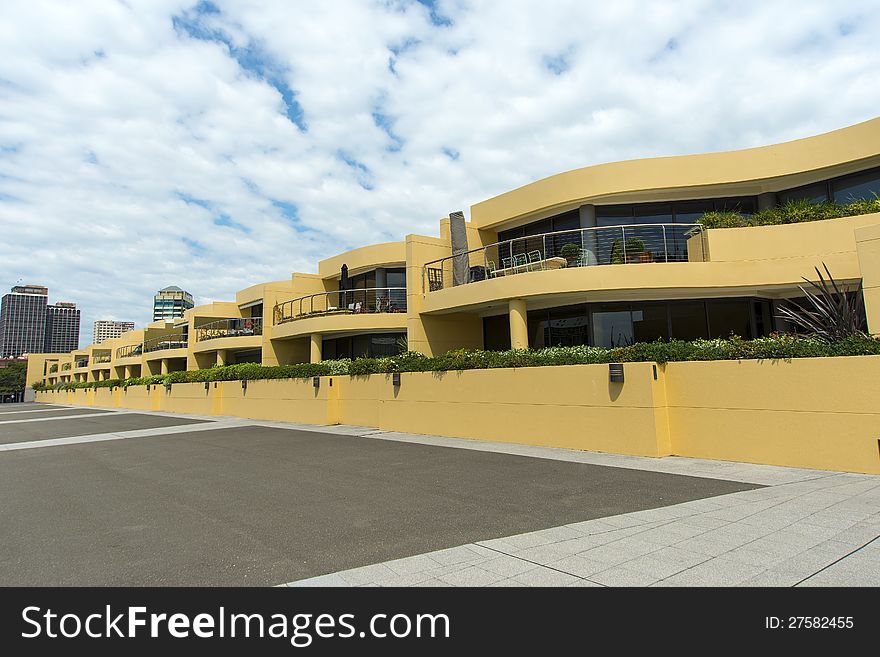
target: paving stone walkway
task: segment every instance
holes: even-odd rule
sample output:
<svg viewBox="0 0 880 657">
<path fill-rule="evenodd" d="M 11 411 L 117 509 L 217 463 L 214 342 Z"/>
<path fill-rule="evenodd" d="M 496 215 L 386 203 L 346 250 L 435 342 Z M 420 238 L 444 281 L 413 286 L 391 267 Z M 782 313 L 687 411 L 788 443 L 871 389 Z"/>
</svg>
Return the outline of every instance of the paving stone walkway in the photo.
<svg viewBox="0 0 880 657">
<path fill-rule="evenodd" d="M 880 476 L 862 475 L 677 458 L 650 459 L 537 448 L 397 434 L 384 436 L 389 439 L 425 441 L 470 449 L 496 449 L 546 458 L 559 458 L 764 484 L 768 487 L 643 511 L 613 516 L 492 540 L 488 540 L 289 583 L 290 587 L 309 586 L 880 586 Z"/>
</svg>

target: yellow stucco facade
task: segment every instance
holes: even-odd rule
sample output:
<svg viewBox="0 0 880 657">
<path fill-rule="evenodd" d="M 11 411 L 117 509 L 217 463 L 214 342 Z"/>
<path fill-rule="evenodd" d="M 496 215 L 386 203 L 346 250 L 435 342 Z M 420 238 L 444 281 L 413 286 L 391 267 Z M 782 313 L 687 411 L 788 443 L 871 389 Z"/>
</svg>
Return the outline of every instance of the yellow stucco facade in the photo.
<svg viewBox="0 0 880 657">
<path fill-rule="evenodd" d="M 372 349 L 394 349 L 394 341 L 405 336 L 409 350 L 434 355 L 461 348 L 489 348 L 491 339 L 513 347 L 535 346 L 536 330 L 538 312 L 574 306 L 625 308 L 622 304 L 668 304 L 684 301 L 742 300 L 771 309 L 758 319 L 749 309 L 752 333 L 765 334 L 773 328 L 776 303 L 802 295 L 798 287 L 824 263 L 839 282 L 863 285 L 869 332 L 880 334 L 880 214 L 866 214 L 798 224 L 675 232 L 684 225 L 677 208 L 693 202 L 703 208 L 742 203 L 754 211 L 825 189 L 831 198 L 864 179 L 880 181 L 880 118 L 829 133 L 782 144 L 737 151 L 609 163 L 561 173 L 473 205 L 463 227 L 443 217 L 437 236 L 408 235 L 401 241 L 369 245 L 322 260 L 314 273 L 293 273 L 289 279 L 256 284 L 235 292 L 234 299 L 193 307 L 180 321 L 154 323 L 110 341 L 66 354 L 33 355 L 28 369 L 28 384 L 121 379 L 245 362 L 279 365 L 351 355 L 377 355 Z M 296 382 L 274 387 L 252 382 L 246 401 L 226 384 L 185 393 L 176 386 L 159 404 L 133 388 L 114 402 L 109 391 L 69 393 L 71 400 L 96 395 L 108 403 L 209 413 L 221 409 L 243 417 L 365 424 L 496 440 L 518 435 L 538 443 L 648 455 L 679 453 L 820 467 L 830 462 L 765 454 L 759 443 L 736 450 L 749 441 L 688 442 L 718 421 L 735 436 L 739 414 L 718 400 L 691 398 L 690 387 L 716 391 L 733 386 L 754 387 L 751 379 L 777 370 L 723 362 L 702 368 L 680 363 L 661 368 L 659 379 L 630 387 L 604 411 L 590 410 L 589 421 L 625 432 L 634 421 L 632 439 L 604 441 L 601 430 L 588 444 L 559 435 L 577 436 L 592 394 L 560 372 L 525 370 L 493 384 L 490 373 L 467 373 L 467 387 L 450 388 L 458 397 L 445 402 L 434 375 L 407 376 L 411 383 L 394 401 L 393 421 L 381 415 L 388 387 L 375 376 L 373 383 L 339 382 L 333 391 Z M 490 415 L 504 415 L 503 404 L 523 405 L 545 388 L 557 401 L 572 392 L 572 400 L 556 403 L 557 412 L 545 416 L 536 402 L 517 427 L 475 421 L 478 408 L 486 413 L 487 403 L 473 401 L 460 428 L 444 405 L 491 394 L 498 397 Z M 794 402 L 783 409 L 742 408 L 775 422 L 798 422 Z M 638 221 L 654 208 L 672 208 L 669 221 Z M 273 415 L 275 401 L 292 402 L 296 417 Z M 599 331 L 591 323 L 581 339 L 599 344 Z M 869 458 L 862 455 L 833 462 L 845 469 L 860 469 L 852 461 Z M 436 426 L 430 430 L 415 420 L 429 409 Z M 610 217 L 623 209 L 631 213 L 617 225 Z M 552 229 L 563 215 L 574 228 Z M 573 245 L 577 256 L 565 255 L 561 247 Z M 863 408 L 852 413 L 866 419 L 872 414 Z M 343 265 L 351 281 L 344 290 Z M 404 403 L 415 390 L 422 398 Z M 489 325 L 504 327 L 490 337 Z M 552 227 L 538 234 L 536 225 Z"/>
</svg>

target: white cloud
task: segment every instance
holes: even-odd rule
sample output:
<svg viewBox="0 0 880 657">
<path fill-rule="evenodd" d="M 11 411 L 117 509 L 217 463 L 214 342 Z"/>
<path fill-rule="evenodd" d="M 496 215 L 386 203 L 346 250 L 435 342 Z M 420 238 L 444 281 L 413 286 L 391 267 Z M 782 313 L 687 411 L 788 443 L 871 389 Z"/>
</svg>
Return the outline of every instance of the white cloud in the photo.
<svg viewBox="0 0 880 657">
<path fill-rule="evenodd" d="M 880 23 L 874 2 L 685 2 L 673 3 L 553 1 L 470 2 L 217 0 L 213 6 L 183 0 L 65 3 L 7 0 L 0 22 L 0 228 L 4 242 L 0 286 L 19 280 L 49 285 L 52 299 L 74 299 L 83 310 L 84 342 L 94 319 L 108 317 L 146 323 L 154 290 L 171 283 L 190 289 L 200 301 L 233 298 L 235 291 L 253 283 L 289 277 L 290 271 L 314 271 L 316 260 L 361 244 L 401 238 L 408 232 L 436 233 L 439 216 L 544 176 L 601 161 L 746 147 L 806 136 L 872 118 L 880 105 L 880 51 L 874 42 Z"/>
</svg>

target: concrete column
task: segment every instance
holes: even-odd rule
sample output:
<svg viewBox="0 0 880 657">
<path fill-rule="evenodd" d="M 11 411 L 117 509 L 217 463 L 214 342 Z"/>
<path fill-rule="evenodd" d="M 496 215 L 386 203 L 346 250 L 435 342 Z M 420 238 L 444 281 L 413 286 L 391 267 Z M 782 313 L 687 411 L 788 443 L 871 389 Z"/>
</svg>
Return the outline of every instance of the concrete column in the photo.
<svg viewBox="0 0 880 657">
<path fill-rule="evenodd" d="M 768 192 L 757 195 L 757 210 L 763 210 L 770 209 L 776 206 L 777 201 L 776 192 Z"/>
<path fill-rule="evenodd" d="M 580 225 L 582 229 L 587 228 L 592 228 L 597 226 L 596 209 L 594 205 L 590 204 L 586 204 L 579 207 L 579 211 Z"/>
<path fill-rule="evenodd" d="M 161 365 L 160 374 L 164 375 L 169 373 L 169 359 L 165 358 L 161 359 Z"/>
<path fill-rule="evenodd" d="M 513 299 L 509 301 L 509 317 L 511 344 L 511 349 L 524 349 L 528 348 L 528 331 L 526 301 L 521 299 Z"/>
<path fill-rule="evenodd" d="M 225 366 L 228 362 L 228 355 L 227 350 L 218 350 L 216 353 L 216 366 L 220 367 Z"/>
<path fill-rule="evenodd" d="M 387 277 L 385 268 L 378 268 L 375 270 L 376 284 L 376 288 L 383 288 L 387 287 Z M 377 309 L 383 309 L 385 304 L 383 300 L 389 295 L 385 290 L 378 290 L 376 293 L 376 301 Z"/>
<path fill-rule="evenodd" d="M 599 255 L 598 250 L 598 231 L 594 230 L 584 230 L 597 227 L 596 207 L 591 204 L 586 204 L 579 207 L 579 212 L 580 226 L 583 231 L 582 236 L 582 242 L 581 246 L 582 250 L 591 252 L 597 261 Z M 595 261 L 591 258 L 587 257 L 581 261 L 591 263 Z"/>
<path fill-rule="evenodd" d="M 131 370 L 131 366 L 124 366 L 123 371 L 123 375 L 124 379 L 127 379 L 132 378 Z"/>
<path fill-rule="evenodd" d="M 310 363 L 317 363 L 322 361 L 322 334 L 318 333 L 312 333 L 310 336 Z"/>
</svg>

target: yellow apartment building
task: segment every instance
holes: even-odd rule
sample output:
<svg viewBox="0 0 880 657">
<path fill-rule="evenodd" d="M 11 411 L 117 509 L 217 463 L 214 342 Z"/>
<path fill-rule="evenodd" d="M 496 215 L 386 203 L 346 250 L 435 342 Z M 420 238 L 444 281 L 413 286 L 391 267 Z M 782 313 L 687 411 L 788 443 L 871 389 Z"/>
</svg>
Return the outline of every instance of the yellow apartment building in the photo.
<svg viewBox="0 0 880 657">
<path fill-rule="evenodd" d="M 786 328 L 775 315 L 781 301 L 802 296 L 799 286 L 824 262 L 838 281 L 863 284 L 869 331 L 880 334 L 880 213 L 794 224 L 706 230 L 697 220 L 707 211 L 732 210 L 747 214 L 795 200 L 848 202 L 880 195 L 880 118 L 832 132 L 781 144 L 729 152 L 615 162 L 561 173 L 473 205 L 468 222 L 460 212 L 440 220 L 439 236 L 408 235 L 403 241 L 365 246 L 318 262 L 317 273 L 293 273 L 289 279 L 250 285 L 229 299 L 191 308 L 181 319 L 159 322 L 68 354 L 38 354 L 30 356 L 28 382 L 56 383 L 128 378 L 247 362 L 277 365 L 350 357 L 391 355 L 405 347 L 431 356 L 460 348 L 501 349 L 585 344 L 611 346 L 665 338 L 691 339 L 736 334 L 748 339 Z"/>
</svg>

